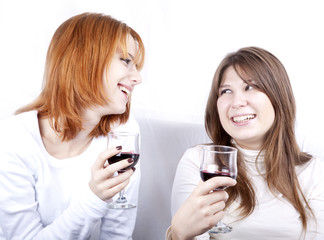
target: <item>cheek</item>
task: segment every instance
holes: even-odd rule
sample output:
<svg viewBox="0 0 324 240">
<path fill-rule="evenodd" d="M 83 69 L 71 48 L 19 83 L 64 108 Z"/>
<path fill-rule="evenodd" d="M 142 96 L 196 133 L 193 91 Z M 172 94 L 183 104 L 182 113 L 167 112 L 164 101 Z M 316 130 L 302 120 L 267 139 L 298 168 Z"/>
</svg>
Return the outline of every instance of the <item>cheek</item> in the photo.
<svg viewBox="0 0 324 240">
<path fill-rule="evenodd" d="M 270 127 L 271 127 L 274 121 L 275 117 L 275 111 L 273 106 L 269 98 L 265 95 L 261 98 L 259 99 L 259 103 L 263 103 L 258 107 L 261 109 L 263 109 L 263 114 L 268 123 L 267 125 Z"/>
<path fill-rule="evenodd" d="M 269 125 L 272 126 L 274 122 L 275 118 L 275 112 L 273 107 L 271 103 L 270 102 L 267 108 L 267 115 L 269 116 L 267 116 L 269 120 Z"/>
<path fill-rule="evenodd" d="M 223 101 L 221 100 L 223 99 L 219 99 L 217 102 L 217 109 L 220 120 L 222 124 L 222 126 L 224 122 L 227 117 L 227 108 L 228 108 L 226 103 Z"/>
<path fill-rule="evenodd" d="M 227 111 L 228 105 L 227 100 L 226 102 L 223 98 L 219 98 L 217 101 L 217 107 L 219 115 L 223 114 Z"/>
</svg>

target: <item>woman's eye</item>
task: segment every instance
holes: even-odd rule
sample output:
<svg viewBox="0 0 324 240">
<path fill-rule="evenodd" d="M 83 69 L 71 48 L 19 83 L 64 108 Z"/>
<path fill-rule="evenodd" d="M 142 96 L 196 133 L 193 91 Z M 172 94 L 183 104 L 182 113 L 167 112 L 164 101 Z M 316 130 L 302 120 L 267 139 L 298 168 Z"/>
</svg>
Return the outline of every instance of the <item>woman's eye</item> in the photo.
<svg viewBox="0 0 324 240">
<path fill-rule="evenodd" d="M 120 60 L 125 62 L 127 66 L 131 61 L 132 60 L 125 58 L 121 58 Z"/>
<path fill-rule="evenodd" d="M 223 89 L 222 91 L 221 89 L 220 95 L 227 94 L 225 93 L 229 93 L 233 92 L 229 89 Z"/>
<path fill-rule="evenodd" d="M 246 91 L 249 90 L 253 89 L 254 87 L 251 85 L 247 85 L 245 88 Z"/>
</svg>

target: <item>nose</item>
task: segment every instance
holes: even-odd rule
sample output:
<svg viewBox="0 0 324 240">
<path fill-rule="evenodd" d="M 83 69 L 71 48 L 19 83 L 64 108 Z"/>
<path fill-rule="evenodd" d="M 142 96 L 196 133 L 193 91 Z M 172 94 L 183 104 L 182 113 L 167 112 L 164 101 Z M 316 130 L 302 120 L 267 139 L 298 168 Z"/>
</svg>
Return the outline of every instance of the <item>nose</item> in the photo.
<svg viewBox="0 0 324 240">
<path fill-rule="evenodd" d="M 237 92 L 233 94 L 233 98 L 232 107 L 235 108 L 243 107 L 247 105 L 247 99 L 245 93 Z"/>
<path fill-rule="evenodd" d="M 131 71 L 130 74 L 129 78 L 131 81 L 133 86 L 140 84 L 142 82 L 142 78 L 139 71 L 138 70 L 135 66 L 133 66 Z"/>
</svg>

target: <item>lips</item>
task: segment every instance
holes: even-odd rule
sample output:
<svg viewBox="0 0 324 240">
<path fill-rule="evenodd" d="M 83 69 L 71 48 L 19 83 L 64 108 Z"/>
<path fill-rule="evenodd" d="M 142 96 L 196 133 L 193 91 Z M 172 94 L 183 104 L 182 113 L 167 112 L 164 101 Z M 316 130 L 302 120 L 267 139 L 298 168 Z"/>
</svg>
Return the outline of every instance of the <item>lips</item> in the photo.
<svg viewBox="0 0 324 240">
<path fill-rule="evenodd" d="M 125 94 L 128 96 L 129 96 L 132 91 L 132 88 L 129 87 L 125 85 L 119 84 L 118 85 L 119 89 Z"/>
<path fill-rule="evenodd" d="M 236 123 L 242 123 L 246 122 L 255 118 L 257 116 L 254 114 L 246 114 L 248 115 L 244 115 L 236 116 L 232 117 L 232 121 Z"/>
</svg>

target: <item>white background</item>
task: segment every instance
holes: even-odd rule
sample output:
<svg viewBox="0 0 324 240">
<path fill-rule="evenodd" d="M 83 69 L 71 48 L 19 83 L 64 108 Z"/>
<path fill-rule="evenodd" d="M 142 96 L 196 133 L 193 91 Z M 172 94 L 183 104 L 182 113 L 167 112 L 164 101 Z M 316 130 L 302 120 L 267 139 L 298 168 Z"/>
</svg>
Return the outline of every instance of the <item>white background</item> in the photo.
<svg viewBox="0 0 324 240">
<path fill-rule="evenodd" d="M 34 99 L 40 92 L 47 48 L 54 32 L 59 25 L 71 16 L 84 12 L 98 12 L 108 14 L 125 22 L 136 30 L 143 38 L 146 48 L 146 64 L 142 72 L 143 82 L 134 92 L 132 105 L 134 113 L 142 116 L 170 120 L 203 123 L 205 106 L 214 71 L 221 60 L 227 53 L 246 46 L 257 46 L 267 49 L 279 58 L 285 66 L 292 83 L 297 102 L 297 118 L 300 131 L 312 133 L 324 133 L 322 121 L 324 116 L 323 69 L 324 47 L 324 8 L 321 0 L 228 0 L 224 1 L 210 0 L 195 1 L 191 0 L 93 0 L 89 1 L 73 0 L 57 0 L 53 1 L 37 0 L 0 0 L 0 118 L 10 115 L 16 109 Z"/>
<path fill-rule="evenodd" d="M 320 0 L 100 0 L 0 0 L 0 119 L 12 114 L 17 108 L 33 100 L 40 93 L 47 48 L 54 32 L 62 22 L 74 15 L 86 12 L 98 12 L 108 14 L 125 22 L 139 33 L 143 39 L 146 47 L 146 63 L 142 72 L 143 83 L 135 88 L 132 104 L 132 109 L 137 116 L 150 118 L 144 124 L 142 152 L 142 191 L 139 197 L 140 204 L 134 239 L 161 239 L 170 222 L 170 193 L 176 165 L 184 148 L 193 141 L 198 142 L 202 139 L 192 131 L 184 134 L 187 125 L 177 122 L 203 123 L 205 106 L 214 72 L 222 58 L 228 53 L 247 46 L 257 46 L 267 49 L 279 58 L 285 66 L 292 83 L 297 102 L 298 131 L 316 138 L 324 133 L 324 109 L 324 78 L 323 74 L 324 56 L 324 1 Z M 323 140 L 318 141 L 310 137 L 311 146 L 319 152 L 322 148 Z M 175 125 L 155 123 L 151 118 L 177 121 Z M 171 142 L 168 134 L 174 129 L 183 134 L 172 136 Z"/>
</svg>

